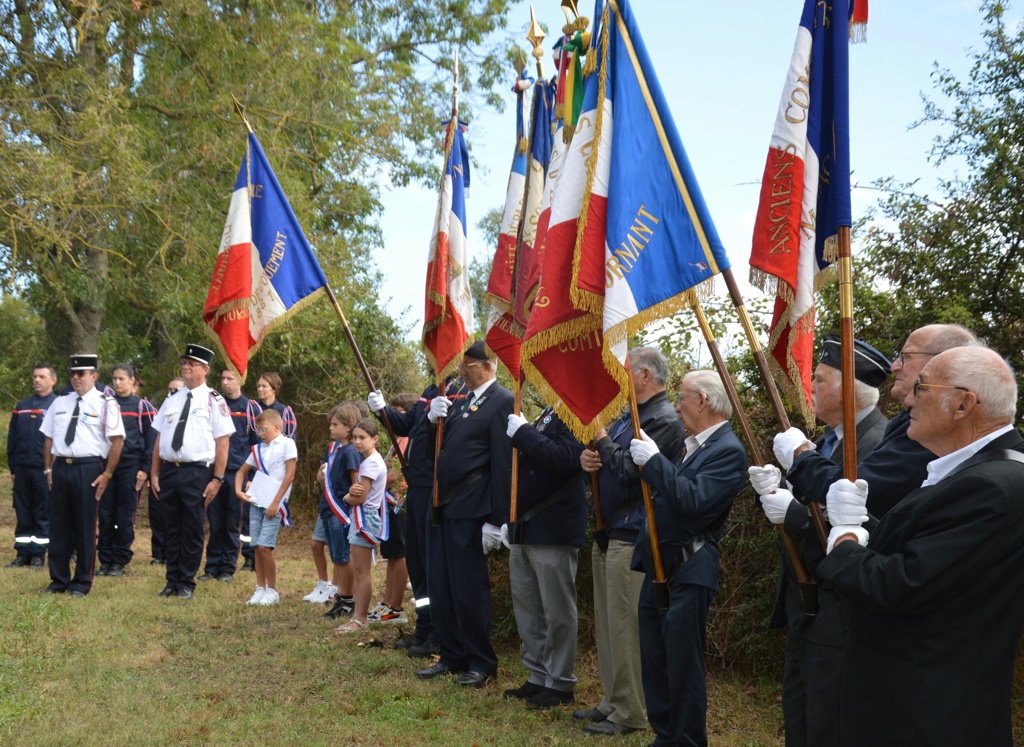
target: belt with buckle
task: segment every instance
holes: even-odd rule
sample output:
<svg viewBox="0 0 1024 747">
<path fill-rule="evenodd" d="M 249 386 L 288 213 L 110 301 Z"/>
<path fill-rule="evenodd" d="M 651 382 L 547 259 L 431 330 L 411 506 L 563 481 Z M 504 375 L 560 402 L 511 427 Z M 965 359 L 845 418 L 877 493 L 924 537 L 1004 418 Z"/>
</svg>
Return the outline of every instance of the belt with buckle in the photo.
<svg viewBox="0 0 1024 747">
<path fill-rule="evenodd" d="M 170 461 L 170 463 L 176 467 L 190 467 L 209 468 L 214 462 L 191 461 L 193 462 L 177 461 Z"/>
<path fill-rule="evenodd" d="M 58 457 L 56 461 L 60 462 L 61 461 L 67 465 L 84 464 L 90 464 L 103 461 L 101 457 Z"/>
</svg>

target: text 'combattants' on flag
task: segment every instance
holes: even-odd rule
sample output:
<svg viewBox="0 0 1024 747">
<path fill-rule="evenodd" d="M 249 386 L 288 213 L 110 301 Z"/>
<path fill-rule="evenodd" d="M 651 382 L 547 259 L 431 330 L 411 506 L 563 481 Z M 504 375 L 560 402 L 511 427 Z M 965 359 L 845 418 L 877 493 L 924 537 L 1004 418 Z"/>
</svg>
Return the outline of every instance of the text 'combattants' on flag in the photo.
<svg viewBox="0 0 1024 747">
<path fill-rule="evenodd" d="M 203 315 L 208 332 L 213 336 L 229 364 L 244 383 L 249 358 L 272 328 L 309 302 L 327 285 L 327 280 L 255 135 L 249 133 L 246 152 L 237 177 Z"/>
</svg>

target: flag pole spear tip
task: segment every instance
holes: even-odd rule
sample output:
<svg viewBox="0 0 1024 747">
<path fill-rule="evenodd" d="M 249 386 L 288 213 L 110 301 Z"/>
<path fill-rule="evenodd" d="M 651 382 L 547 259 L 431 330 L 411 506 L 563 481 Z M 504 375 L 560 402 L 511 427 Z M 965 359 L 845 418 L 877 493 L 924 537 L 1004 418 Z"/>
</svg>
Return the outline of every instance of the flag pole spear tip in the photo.
<svg viewBox="0 0 1024 747">
<path fill-rule="evenodd" d="M 235 110 L 241 119 L 249 134 L 254 134 L 254 131 L 249 122 L 245 116 L 245 108 L 237 98 L 232 93 L 232 98 Z"/>
<path fill-rule="evenodd" d="M 532 3 L 531 3 L 530 12 L 531 17 L 530 24 L 526 38 L 532 46 L 532 55 L 536 60 L 538 80 L 542 80 L 545 78 L 543 70 L 543 59 L 545 52 L 543 45 L 543 41 L 546 35 L 542 28 L 537 21 Z"/>
<path fill-rule="evenodd" d="M 521 78 L 526 68 L 527 64 L 526 57 L 521 48 L 517 47 L 513 64 L 519 78 Z"/>
<path fill-rule="evenodd" d="M 579 16 L 576 0 L 561 0 L 561 7 L 566 18 L 566 24 L 562 30 L 565 35 L 571 35 L 578 31 L 584 31 L 589 24 L 589 19 Z"/>
</svg>

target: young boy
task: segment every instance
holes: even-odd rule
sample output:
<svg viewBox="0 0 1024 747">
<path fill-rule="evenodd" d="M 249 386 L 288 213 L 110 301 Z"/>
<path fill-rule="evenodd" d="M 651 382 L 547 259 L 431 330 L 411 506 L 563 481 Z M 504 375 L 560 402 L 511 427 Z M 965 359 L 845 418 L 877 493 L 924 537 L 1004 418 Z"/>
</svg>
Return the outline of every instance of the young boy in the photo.
<svg viewBox="0 0 1024 747">
<path fill-rule="evenodd" d="M 297 463 L 297 449 L 294 441 L 282 435 L 282 419 L 278 411 L 267 408 L 256 418 L 257 432 L 263 442 L 252 447 L 249 457 L 236 474 L 235 483 L 236 493 L 240 499 L 250 504 L 250 529 L 251 543 L 255 550 L 257 589 L 246 604 L 269 606 L 281 601 L 276 588 L 276 565 L 273 553 L 281 523 L 280 509 L 289 497 Z M 242 487 L 246 482 L 246 475 L 253 468 L 282 483 L 267 509 L 255 505 L 249 495 L 244 493 Z"/>
</svg>

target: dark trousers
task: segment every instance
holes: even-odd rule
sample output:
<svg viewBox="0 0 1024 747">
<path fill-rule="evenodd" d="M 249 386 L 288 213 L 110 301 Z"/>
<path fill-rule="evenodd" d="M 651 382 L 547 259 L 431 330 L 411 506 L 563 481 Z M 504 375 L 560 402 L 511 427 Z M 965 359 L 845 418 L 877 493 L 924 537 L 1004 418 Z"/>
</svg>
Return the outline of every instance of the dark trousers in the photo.
<svg viewBox="0 0 1024 747">
<path fill-rule="evenodd" d="M 166 559 L 166 539 L 165 524 L 163 516 L 162 504 L 153 494 L 152 489 L 149 490 L 148 507 L 149 522 L 151 530 L 151 542 L 152 558 L 162 561 Z"/>
<path fill-rule="evenodd" d="M 88 593 L 92 584 L 95 552 L 98 503 L 95 497 L 95 488 L 90 486 L 105 469 L 102 461 L 88 463 L 67 465 L 64 460 L 58 457 L 53 462 L 52 485 L 49 508 L 50 524 L 50 538 L 48 563 L 51 580 L 50 588 Z M 77 552 L 75 573 L 73 579 L 70 570 L 70 558 L 73 550 Z"/>
<path fill-rule="evenodd" d="M 50 491 L 42 467 L 30 467 L 16 466 L 11 470 L 14 476 L 13 497 L 13 505 L 16 515 L 15 538 L 14 547 L 18 556 L 28 557 L 42 557 L 46 554 L 49 535 L 49 518 L 48 507 Z"/>
<path fill-rule="evenodd" d="M 135 531 L 134 527 L 139 495 L 134 488 L 138 469 L 138 462 L 131 462 L 119 465 L 103 494 L 99 506 L 99 528 L 98 555 L 101 563 L 115 564 L 123 566 L 129 564 L 133 556 L 132 546 L 135 538 Z"/>
<path fill-rule="evenodd" d="M 665 746 L 707 747 L 706 721 L 707 699 L 704 657 L 707 615 L 714 593 L 711 589 L 672 580 L 669 610 L 658 610 L 649 576 L 642 585 L 638 611 L 643 686 L 649 722 L 657 737 L 652 745 Z"/>
<path fill-rule="evenodd" d="M 457 671 L 472 671 L 494 676 L 497 671 L 497 657 L 489 639 L 491 601 L 487 559 L 482 550 L 482 533 L 483 519 L 452 519 L 445 516 L 438 527 L 429 526 L 427 537 L 427 570 L 433 629 L 441 651 L 441 660 Z"/>
<path fill-rule="evenodd" d="M 205 530 L 205 508 L 202 492 L 213 478 L 213 467 L 187 466 L 177 467 L 165 461 L 161 467 L 159 478 L 160 492 L 166 535 L 166 584 L 176 589 L 195 589 L 195 576 L 199 569 L 202 558 Z"/>
<path fill-rule="evenodd" d="M 420 487 L 410 486 L 407 491 L 404 518 L 406 522 L 406 563 L 415 601 L 416 623 L 414 636 L 416 640 L 436 640 L 432 627 L 430 601 L 427 576 L 427 533 L 430 520 L 432 497 L 432 487 Z"/>
<path fill-rule="evenodd" d="M 255 547 L 251 544 L 250 529 L 250 513 L 248 507 L 241 511 L 242 515 L 241 524 L 241 536 L 240 540 L 241 550 L 241 555 L 247 560 L 254 561 L 255 555 Z"/>
<path fill-rule="evenodd" d="M 236 496 L 234 487 L 235 471 L 226 471 L 224 483 L 213 500 L 206 509 L 206 515 L 209 526 L 209 537 L 207 542 L 205 572 L 217 576 L 225 574 L 234 574 L 240 547 L 240 529 L 242 517 L 242 501 Z"/>
</svg>

